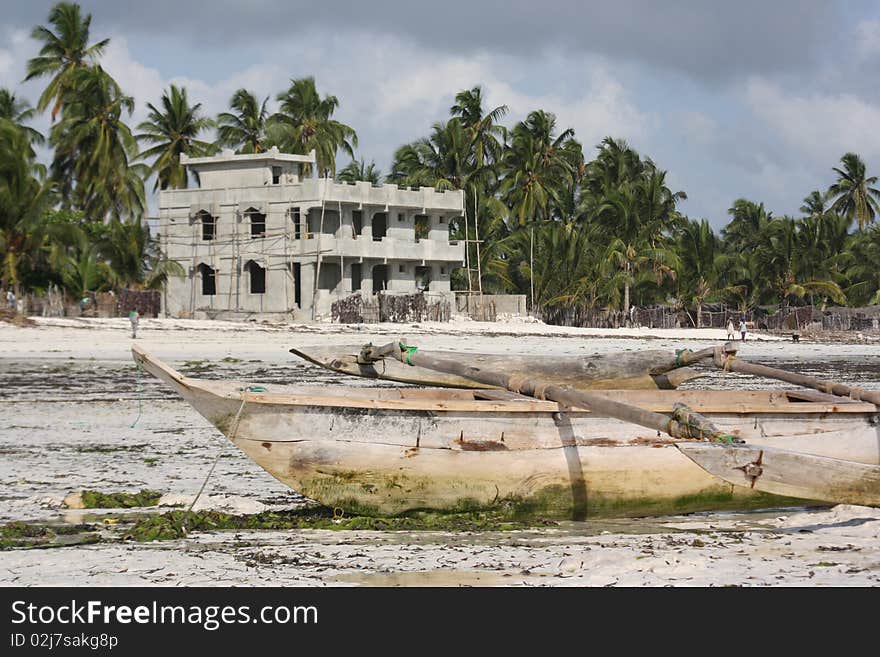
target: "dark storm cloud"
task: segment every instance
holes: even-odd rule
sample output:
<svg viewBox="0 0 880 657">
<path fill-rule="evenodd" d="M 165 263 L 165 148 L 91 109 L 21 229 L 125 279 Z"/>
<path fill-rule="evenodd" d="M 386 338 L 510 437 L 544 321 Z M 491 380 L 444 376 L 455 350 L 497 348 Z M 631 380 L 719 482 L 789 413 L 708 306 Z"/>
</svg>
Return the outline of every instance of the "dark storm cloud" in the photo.
<svg viewBox="0 0 880 657">
<path fill-rule="evenodd" d="M 703 0 L 621 0 L 597 2 L 570 0 L 483 0 L 336 2 L 288 0 L 214 0 L 207 2 L 176 0 L 81 0 L 82 6 L 93 14 L 94 35 L 111 34 L 112 27 L 157 38 L 172 36 L 209 49 L 246 45 L 252 48 L 264 39 L 267 49 L 278 39 L 294 39 L 305 30 L 369 32 L 377 38 L 392 34 L 423 44 L 426 49 L 460 53 L 487 50 L 527 56 L 549 47 L 559 47 L 570 53 L 595 53 L 647 63 L 680 72 L 704 81 L 725 81 L 739 75 L 803 71 L 814 67 L 829 40 L 839 38 L 842 8 L 821 0 L 745 0 L 714 2 Z M 51 3 L 14 0 L 7 7 L 7 21 L 20 27 L 44 22 Z"/>
</svg>

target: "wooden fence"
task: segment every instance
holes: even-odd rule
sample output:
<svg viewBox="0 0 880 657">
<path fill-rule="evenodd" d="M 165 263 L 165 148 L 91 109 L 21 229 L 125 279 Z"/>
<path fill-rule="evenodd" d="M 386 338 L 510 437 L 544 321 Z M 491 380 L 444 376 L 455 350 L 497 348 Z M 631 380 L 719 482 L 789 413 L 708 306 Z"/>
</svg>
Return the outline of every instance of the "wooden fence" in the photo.
<svg viewBox="0 0 880 657">
<path fill-rule="evenodd" d="M 398 323 L 420 321 L 435 321 L 442 322 L 449 321 L 451 314 L 451 303 L 444 298 L 430 299 L 424 294 L 398 295 L 379 293 L 371 297 L 363 297 L 359 292 L 331 303 L 331 316 L 333 322 L 346 323 L 368 323 L 389 322 Z"/>
<path fill-rule="evenodd" d="M 59 317 L 127 317 L 131 310 L 137 310 L 142 317 L 158 317 L 161 307 L 161 293 L 157 290 L 136 290 L 122 289 L 116 294 L 112 292 L 88 293 L 82 298 L 73 300 L 66 298 L 58 289 L 53 287 L 43 296 L 25 295 L 25 313 L 30 316 Z"/>
<path fill-rule="evenodd" d="M 861 308 L 833 307 L 822 309 L 812 306 L 787 307 L 778 309 L 756 308 L 745 312 L 719 304 L 712 304 L 704 307 L 700 314 L 700 325 L 704 328 L 725 328 L 731 319 L 737 329 L 744 318 L 750 328 L 775 331 L 820 330 L 867 331 L 880 330 L 880 305 Z M 616 328 L 628 326 L 639 326 L 655 328 L 695 327 L 697 313 L 672 306 L 652 306 L 641 308 L 633 308 L 629 315 L 621 311 L 594 308 L 590 309 L 553 307 L 545 308 L 541 318 L 549 324 L 597 328 Z"/>
</svg>

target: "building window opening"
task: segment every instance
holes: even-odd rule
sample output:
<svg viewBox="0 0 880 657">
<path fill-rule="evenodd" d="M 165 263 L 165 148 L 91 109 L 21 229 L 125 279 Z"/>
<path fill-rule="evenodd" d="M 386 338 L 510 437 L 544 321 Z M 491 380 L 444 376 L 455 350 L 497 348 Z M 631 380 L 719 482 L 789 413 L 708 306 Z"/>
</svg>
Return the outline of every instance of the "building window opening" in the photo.
<svg viewBox="0 0 880 657">
<path fill-rule="evenodd" d="M 202 226 L 202 241 L 210 241 L 216 239 L 216 218 L 206 212 L 203 211 L 197 214 Z"/>
<path fill-rule="evenodd" d="M 282 170 L 280 166 L 272 166 L 272 184 L 275 185 L 279 184 L 281 176 Z"/>
<path fill-rule="evenodd" d="M 211 296 L 216 295 L 216 270 L 201 262 L 198 267 L 198 272 L 201 279 L 201 293 L 205 296 Z"/>
<path fill-rule="evenodd" d="M 295 207 L 297 208 L 293 208 L 289 211 L 290 217 L 294 227 L 294 239 L 301 239 L 301 220 L 300 207 Z"/>
<path fill-rule="evenodd" d="M 402 213 L 398 213 L 397 217 L 398 221 L 399 222 L 403 222 L 405 219 L 405 215 Z"/>
<path fill-rule="evenodd" d="M 445 217 L 443 216 L 439 216 L 439 224 L 445 224 Z"/>
<path fill-rule="evenodd" d="M 322 208 L 311 208 L 308 213 L 308 233 L 307 237 L 311 239 L 320 232 L 325 235 L 335 235 L 339 228 L 339 224 L 340 220 L 338 211 L 326 209 L 322 212 Z"/>
<path fill-rule="evenodd" d="M 399 266 L 399 273 L 405 273 L 406 271 L 406 266 L 402 264 L 400 265 Z"/>
<path fill-rule="evenodd" d="M 340 265 L 336 263 L 322 262 L 321 267 L 318 284 L 318 289 L 330 291 L 335 291 L 341 280 L 341 270 Z"/>
<path fill-rule="evenodd" d="M 441 267 L 440 270 L 440 274 L 442 275 L 446 275 L 446 267 Z"/>
<path fill-rule="evenodd" d="M 362 283 L 362 265 L 359 263 L 353 263 L 351 266 L 351 292 L 356 292 L 360 291 Z"/>
<path fill-rule="evenodd" d="M 362 232 L 363 222 L 363 212 L 359 210 L 353 210 L 352 213 L 352 219 L 353 237 L 360 236 Z"/>
<path fill-rule="evenodd" d="M 292 265 L 292 272 L 294 279 L 294 302 L 298 308 L 302 309 L 302 295 L 301 272 L 301 263 L 294 262 Z"/>
<path fill-rule="evenodd" d="M 428 266 L 415 266 L 415 275 L 416 289 L 420 292 L 428 292 L 431 281 L 432 267 Z"/>
<path fill-rule="evenodd" d="M 266 269 L 262 267 L 254 261 L 250 260 L 245 265 L 245 271 L 247 271 L 249 275 L 249 290 L 251 294 L 264 294 L 266 291 Z"/>
<path fill-rule="evenodd" d="M 372 271 L 372 293 L 375 294 L 385 291 L 387 289 L 388 277 L 388 265 L 374 265 Z"/>
<path fill-rule="evenodd" d="M 415 241 L 418 242 L 422 239 L 427 239 L 429 235 L 430 225 L 430 221 L 428 215 L 415 215 Z"/>
<path fill-rule="evenodd" d="M 372 235 L 373 241 L 381 241 L 387 234 L 387 213 L 377 213 L 373 216 L 372 223 Z"/>
<path fill-rule="evenodd" d="M 264 237 L 266 233 L 266 215 L 253 208 L 249 208 L 245 214 L 249 216 L 251 228 L 251 238 Z"/>
</svg>

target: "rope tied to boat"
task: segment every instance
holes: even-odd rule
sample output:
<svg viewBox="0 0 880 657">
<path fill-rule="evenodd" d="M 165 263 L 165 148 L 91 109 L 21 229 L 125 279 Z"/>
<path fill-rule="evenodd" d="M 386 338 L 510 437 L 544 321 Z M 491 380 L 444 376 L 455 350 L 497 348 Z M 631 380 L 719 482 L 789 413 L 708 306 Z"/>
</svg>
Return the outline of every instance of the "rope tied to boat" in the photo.
<svg viewBox="0 0 880 657">
<path fill-rule="evenodd" d="M 138 411 L 137 416 L 129 428 L 134 428 L 140 419 L 142 414 L 142 385 L 141 376 L 142 368 L 140 359 L 136 359 L 136 373 L 137 389 Z"/>
<path fill-rule="evenodd" d="M 226 447 L 226 441 L 221 439 L 220 447 L 208 472 L 201 486 L 193 500 L 187 509 L 182 524 L 182 532 L 185 537 L 187 533 L 186 526 L 189 520 L 191 512 L 202 494 L 220 459 Z M 230 442 L 234 440 L 238 430 L 241 414 L 246 404 L 246 399 L 244 395 L 241 396 L 241 403 L 232 423 L 229 438 Z"/>
<path fill-rule="evenodd" d="M 507 385 L 508 389 L 517 394 L 522 394 L 523 385 L 529 380 L 524 376 L 510 375 L 507 380 Z"/>
<path fill-rule="evenodd" d="M 682 348 L 684 349 L 679 349 L 675 351 L 676 355 L 675 363 L 676 367 L 683 367 L 686 363 L 682 359 L 685 354 L 693 353 L 691 349 L 687 348 Z"/>
<path fill-rule="evenodd" d="M 403 341 L 399 342 L 399 347 L 402 353 L 404 360 L 408 365 L 413 366 L 412 357 L 418 350 L 418 346 L 407 346 Z"/>
<path fill-rule="evenodd" d="M 686 405 L 677 401 L 673 406 L 673 413 L 667 425 L 668 434 L 688 439 L 705 440 L 732 444 L 744 442 L 740 439 L 728 434 L 722 434 L 712 422 L 700 414 L 695 412 Z"/>
</svg>

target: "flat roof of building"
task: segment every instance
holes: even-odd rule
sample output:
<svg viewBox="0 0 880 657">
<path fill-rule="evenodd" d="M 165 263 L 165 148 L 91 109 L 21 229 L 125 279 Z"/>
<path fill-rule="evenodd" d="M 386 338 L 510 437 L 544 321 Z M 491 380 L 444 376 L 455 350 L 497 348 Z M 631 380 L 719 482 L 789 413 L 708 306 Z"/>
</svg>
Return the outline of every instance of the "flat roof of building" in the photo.
<svg viewBox="0 0 880 657">
<path fill-rule="evenodd" d="M 315 164 L 317 160 L 314 149 L 307 155 L 283 153 L 279 151 L 277 147 L 273 147 L 266 152 L 254 154 L 237 154 L 230 149 L 223 150 L 219 155 L 195 158 L 191 158 L 184 154 L 180 154 L 180 163 L 188 166 L 193 166 L 232 163 L 268 161 L 293 162 Z"/>
</svg>

